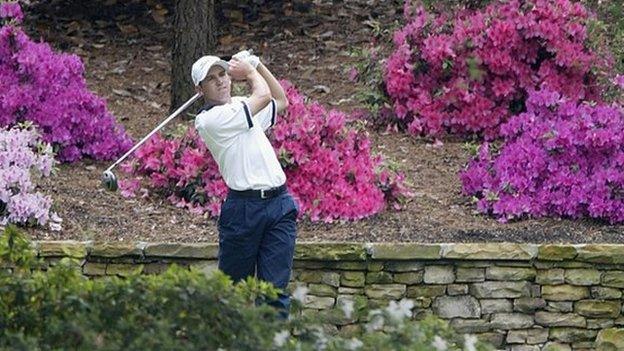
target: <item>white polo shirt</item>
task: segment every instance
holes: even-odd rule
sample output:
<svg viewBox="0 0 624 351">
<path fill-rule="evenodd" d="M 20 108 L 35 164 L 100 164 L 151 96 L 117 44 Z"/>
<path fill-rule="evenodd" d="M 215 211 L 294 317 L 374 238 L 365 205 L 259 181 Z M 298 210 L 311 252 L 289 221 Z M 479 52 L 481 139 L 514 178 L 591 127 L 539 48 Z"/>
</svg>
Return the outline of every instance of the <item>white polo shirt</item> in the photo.
<svg viewBox="0 0 624 351">
<path fill-rule="evenodd" d="M 195 127 L 219 166 L 219 170 L 228 187 L 235 190 L 262 189 L 268 189 L 285 184 L 286 178 L 273 148 L 264 132 L 275 123 L 276 115 L 276 103 L 274 99 L 264 108 L 252 117 L 245 97 L 232 97 L 231 103 L 215 106 L 198 114 L 195 120 Z"/>
</svg>

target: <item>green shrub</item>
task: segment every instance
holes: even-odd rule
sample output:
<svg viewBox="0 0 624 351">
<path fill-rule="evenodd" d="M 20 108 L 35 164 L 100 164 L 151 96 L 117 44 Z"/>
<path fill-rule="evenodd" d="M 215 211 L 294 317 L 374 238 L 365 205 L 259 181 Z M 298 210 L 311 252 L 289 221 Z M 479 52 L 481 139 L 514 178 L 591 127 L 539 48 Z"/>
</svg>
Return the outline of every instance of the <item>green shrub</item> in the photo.
<svg viewBox="0 0 624 351">
<path fill-rule="evenodd" d="M 13 227 L 8 227 L 0 237 L 0 350 L 303 350 L 437 350 L 443 343 L 450 350 L 486 350 L 485 346 L 452 332 L 447 324 L 438 319 L 429 319 L 421 323 L 407 320 L 401 317 L 414 306 L 407 300 L 391 304 L 388 308 L 371 312 L 365 333 L 348 338 L 325 335 L 313 318 L 304 317 L 296 300 L 291 320 L 280 321 L 275 310 L 266 305 L 256 306 L 255 300 L 276 298 L 277 290 L 268 284 L 251 279 L 234 285 L 229 278 L 219 271 L 209 277 L 197 270 L 173 266 L 161 275 L 142 275 L 138 273 L 125 278 L 111 277 L 91 279 L 81 275 L 78 261 L 65 258 L 49 267 L 36 257 L 30 242 Z"/>
<path fill-rule="evenodd" d="M 46 271 L 40 270 L 41 265 L 34 257 L 27 240 L 13 228 L 8 228 L 0 239 L 0 261 L 5 268 L 0 274 L 0 348 L 32 350 L 76 349 L 83 350 L 194 350 L 215 350 L 220 347 L 239 350 L 270 349 L 273 340 L 265 335 L 272 335 L 278 324 L 275 311 L 267 306 L 255 307 L 253 302 L 257 295 L 277 296 L 275 289 L 264 283 L 258 284 L 251 280 L 235 286 L 222 272 L 209 277 L 196 270 L 174 266 L 161 275 L 134 275 L 126 279 L 114 277 L 92 280 L 82 276 L 75 261 L 64 259 Z"/>
</svg>

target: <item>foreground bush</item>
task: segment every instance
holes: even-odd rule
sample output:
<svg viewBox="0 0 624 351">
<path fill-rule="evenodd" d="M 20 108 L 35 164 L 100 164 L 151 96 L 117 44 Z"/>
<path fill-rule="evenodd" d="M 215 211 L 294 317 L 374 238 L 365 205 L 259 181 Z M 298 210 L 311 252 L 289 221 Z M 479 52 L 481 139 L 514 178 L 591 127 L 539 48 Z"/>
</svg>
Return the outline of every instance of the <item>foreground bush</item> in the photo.
<svg viewBox="0 0 624 351">
<path fill-rule="evenodd" d="M 565 0 L 543 0 L 494 2 L 481 10 L 464 10 L 452 16 L 429 14 L 421 8 L 413 8 L 410 1 L 406 1 L 405 9 L 406 25 L 394 35 L 395 50 L 386 62 L 385 87 L 392 101 L 395 114 L 413 134 L 439 135 L 447 132 L 461 134 L 482 134 L 490 139 L 499 136 L 499 126 L 512 115 L 523 111 L 528 91 L 545 87 L 574 100 L 600 100 L 597 76 L 608 69 L 610 62 L 600 58 L 589 49 L 587 25 L 591 17 L 581 3 Z"/>
<path fill-rule="evenodd" d="M 147 276 L 133 275 L 124 279 L 107 277 L 90 280 L 81 275 L 78 264 L 65 258 L 44 272 L 42 263 L 34 257 L 31 244 L 11 226 L 0 237 L 0 350 L 287 350 L 488 350 L 472 336 L 461 336 L 452 332 L 446 323 L 431 318 L 422 323 L 407 321 L 414 304 L 407 300 L 391 304 L 388 308 L 371 312 L 365 334 L 347 338 L 325 335 L 320 327 L 303 318 L 295 311 L 290 321 L 277 320 L 277 313 L 267 305 L 255 306 L 255 298 L 275 298 L 276 290 L 267 284 L 251 280 L 235 285 L 224 275 L 218 272 L 208 277 L 196 270 L 173 266 L 165 274 Z M 345 313 L 352 313 L 352 309 L 345 308 Z"/>
<path fill-rule="evenodd" d="M 216 275 L 209 279 L 197 271 L 173 267 L 161 276 L 133 276 L 127 279 L 113 278 L 90 280 L 82 276 L 76 263 L 66 259 L 46 272 L 30 270 L 38 264 L 28 249 L 29 243 L 10 227 L 0 239 L 0 257 L 2 266 L 11 265 L 15 268 L 0 270 L 0 347 L 12 349 L 45 350 L 53 349 L 74 350 L 216 350 L 219 346 L 234 350 L 270 349 L 271 341 L 266 336 L 278 327 L 274 311 L 266 307 L 252 308 L 251 284 L 234 287 L 224 275 Z M 257 286 L 259 292 L 276 294 L 269 286 Z"/>
<path fill-rule="evenodd" d="M 37 191 L 37 181 L 42 177 L 49 177 L 55 164 L 54 155 L 50 145 L 42 142 L 39 135 L 34 127 L 25 124 L 10 129 L 0 128 L 0 227 L 9 223 L 20 224 L 43 225 L 47 223 L 50 216 L 51 198 Z"/>
<path fill-rule="evenodd" d="M 556 92 L 546 89 L 530 93 L 527 102 L 527 112 L 515 116 L 500 128 L 505 140 L 502 145 L 494 149 L 487 142 L 481 146 L 477 156 L 460 175 L 464 193 L 475 197 L 479 210 L 505 220 L 526 216 L 535 217 L 553 216 L 574 218 L 589 217 L 603 219 L 613 223 L 624 221 L 624 109 L 618 105 L 578 103 L 562 97 Z"/>
<path fill-rule="evenodd" d="M 300 205 L 302 213 L 314 221 L 319 220 L 330 222 L 337 219 L 354 220 L 370 216 L 383 210 L 386 206 L 399 209 L 411 194 L 405 184 L 403 174 L 385 164 L 381 157 L 372 155 L 370 141 L 366 133 L 346 126 L 347 115 L 336 110 L 328 111 L 318 103 L 306 103 L 302 95 L 289 83 L 284 83 L 290 106 L 283 116 L 279 116 L 269 136 L 287 176 L 289 189 L 293 192 Z M 207 212 L 214 217 L 219 214 L 220 204 L 227 193 L 227 189 L 218 172 L 217 166 L 201 139 L 193 129 L 189 129 L 182 138 L 167 138 L 157 135 L 138 150 L 132 163 L 125 165 L 123 169 L 133 175 L 133 179 L 119 183 L 124 195 L 133 197 L 141 188 L 140 176 L 147 181 L 151 189 L 167 197 L 178 206 L 188 208 L 197 213 Z"/>
<path fill-rule="evenodd" d="M 17 3 L 0 1 L 0 16 L 9 23 L 0 27 L 0 97 L 0 127 L 12 126 L 23 121 L 32 121 L 38 126 L 44 141 L 53 145 L 60 161 L 71 162 L 86 156 L 96 159 L 112 159 L 131 147 L 132 142 L 121 125 L 117 124 L 113 116 L 107 111 L 105 101 L 89 91 L 84 78 L 84 68 L 79 56 L 54 52 L 47 43 L 32 41 L 17 25 L 23 16 Z"/>
</svg>

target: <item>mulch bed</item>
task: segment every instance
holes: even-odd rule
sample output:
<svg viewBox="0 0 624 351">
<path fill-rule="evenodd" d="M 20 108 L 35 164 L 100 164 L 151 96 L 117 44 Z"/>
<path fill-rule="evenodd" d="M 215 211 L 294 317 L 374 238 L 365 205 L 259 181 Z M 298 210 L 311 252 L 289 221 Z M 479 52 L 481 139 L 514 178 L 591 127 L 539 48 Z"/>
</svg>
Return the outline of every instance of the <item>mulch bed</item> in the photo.
<svg viewBox="0 0 624 351">
<path fill-rule="evenodd" d="M 590 220 L 530 219 L 504 224 L 476 212 L 469 199 L 461 195 L 457 173 L 469 158 L 461 140 L 445 140 L 442 146 L 434 146 L 431 141 L 402 134 L 388 134 L 370 129 L 375 150 L 402 164 L 416 195 L 403 211 L 387 211 L 360 222 L 312 223 L 306 219 L 301 220 L 298 235 L 299 241 L 416 242 L 598 242 L 621 243 L 624 238 L 622 227 Z M 169 114 L 172 17 L 157 17 L 168 7 L 151 8 L 136 2 L 98 9 L 96 1 L 91 9 L 81 8 L 71 2 L 56 1 L 46 5 L 38 5 L 27 12 L 26 27 L 33 38 L 41 37 L 59 50 L 76 53 L 84 60 L 89 88 L 107 100 L 108 107 L 136 141 L 142 138 Z M 220 54 L 231 54 L 243 48 L 254 48 L 275 75 L 290 80 L 307 96 L 328 106 L 346 111 L 359 107 L 354 95 L 356 86 L 347 79 L 347 71 L 357 59 L 350 54 L 354 49 L 368 45 L 376 25 L 389 28 L 401 19 L 400 2 L 357 0 L 335 5 L 327 1 L 305 8 L 275 5 L 253 14 L 251 21 L 240 20 L 247 14 L 234 4 L 225 1 L 218 50 Z M 63 218 L 62 231 L 28 228 L 29 235 L 38 240 L 64 240 L 202 242 L 217 241 L 216 221 L 175 207 L 164 198 L 127 199 L 116 193 L 107 192 L 100 187 L 100 175 L 110 162 L 85 161 L 61 165 L 58 173 L 42 184 L 43 191 L 53 197 L 55 211 Z M 180 118 L 166 130 L 192 121 Z"/>
</svg>

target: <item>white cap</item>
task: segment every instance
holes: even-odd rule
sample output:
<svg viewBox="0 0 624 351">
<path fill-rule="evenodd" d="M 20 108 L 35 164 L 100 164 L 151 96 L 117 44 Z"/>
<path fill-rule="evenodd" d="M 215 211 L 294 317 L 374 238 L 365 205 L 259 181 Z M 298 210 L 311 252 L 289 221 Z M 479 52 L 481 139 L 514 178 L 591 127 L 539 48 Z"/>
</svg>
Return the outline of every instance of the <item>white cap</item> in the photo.
<svg viewBox="0 0 624 351">
<path fill-rule="evenodd" d="M 192 66 L 192 70 L 191 74 L 194 85 L 198 86 L 208 73 L 211 67 L 216 64 L 222 67 L 227 71 L 228 69 L 228 63 L 216 56 L 207 55 L 202 57 L 195 62 Z"/>
</svg>

